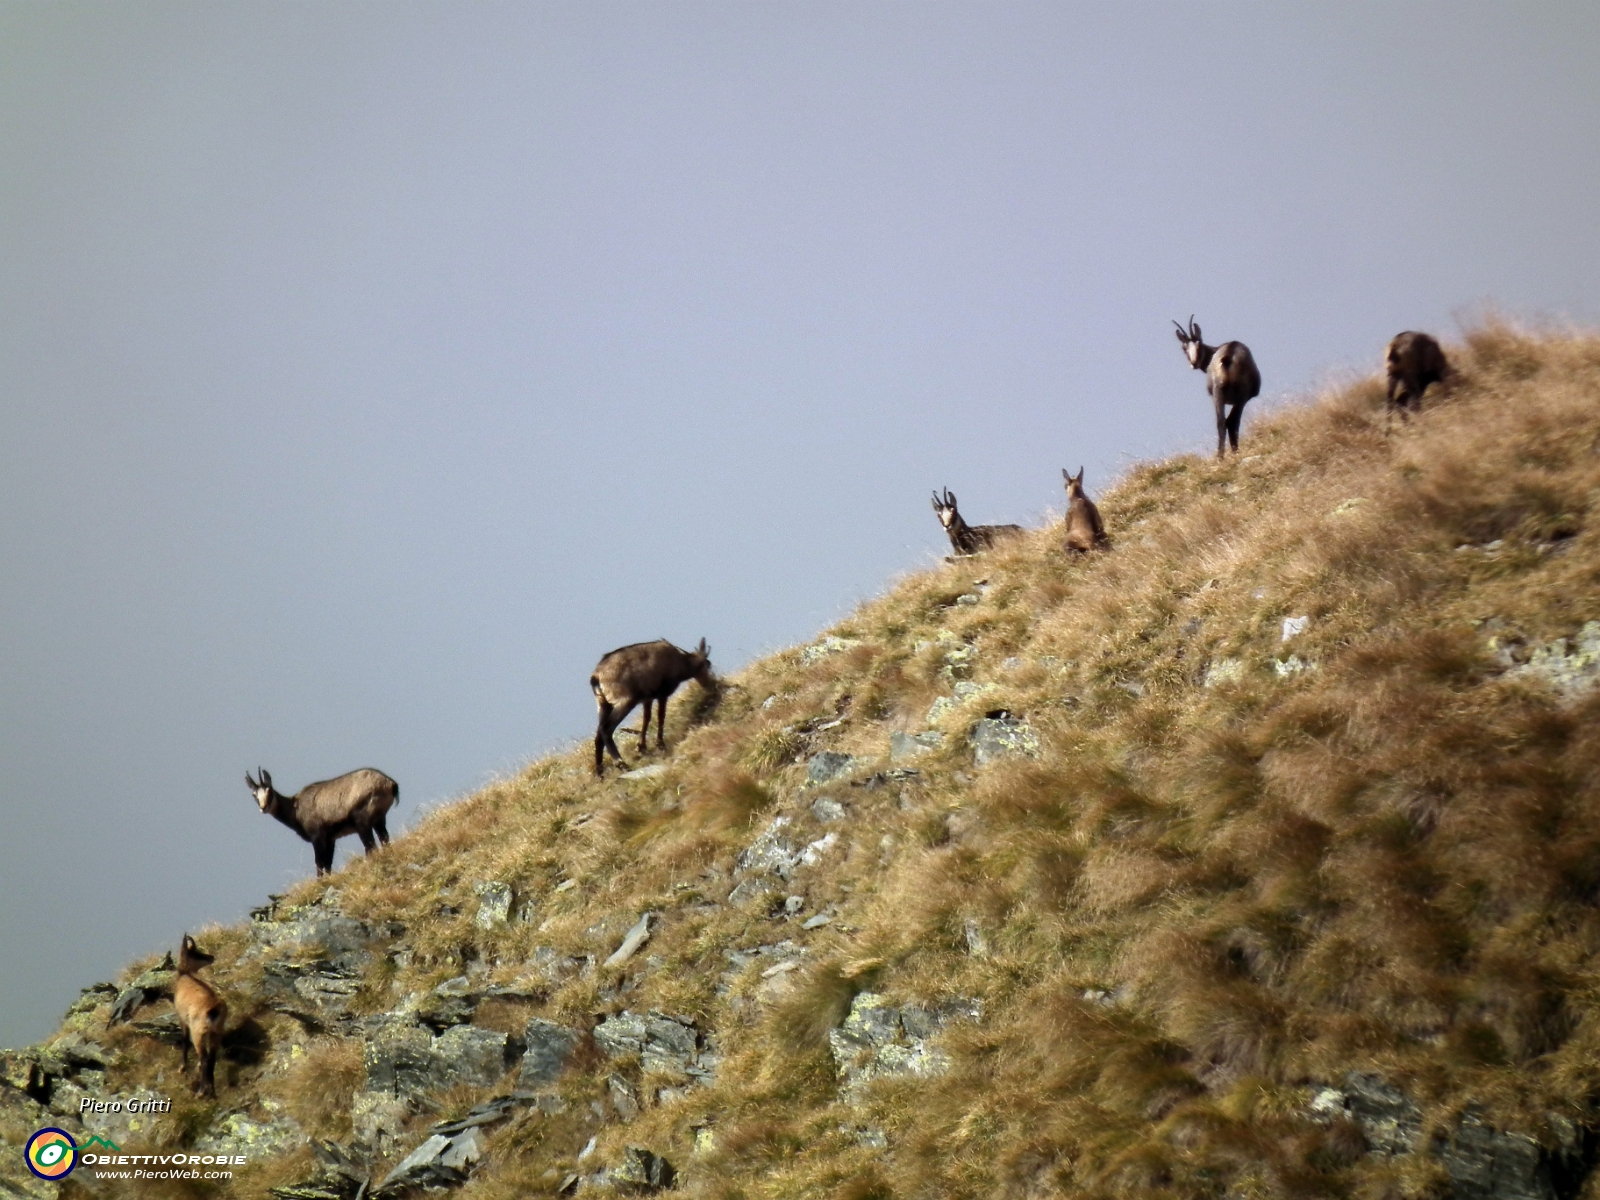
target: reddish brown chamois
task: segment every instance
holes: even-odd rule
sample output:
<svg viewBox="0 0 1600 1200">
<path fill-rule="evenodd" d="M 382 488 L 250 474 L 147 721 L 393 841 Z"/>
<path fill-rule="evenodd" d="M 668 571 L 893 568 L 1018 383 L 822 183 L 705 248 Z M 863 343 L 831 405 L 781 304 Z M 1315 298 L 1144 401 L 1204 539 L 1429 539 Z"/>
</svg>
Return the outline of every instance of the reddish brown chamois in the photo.
<svg viewBox="0 0 1600 1200">
<path fill-rule="evenodd" d="M 1395 336 L 1388 344 L 1385 357 L 1387 382 L 1387 424 L 1397 410 L 1403 421 L 1408 419 L 1408 409 L 1414 407 L 1420 411 L 1423 395 L 1430 384 L 1443 382 L 1450 373 L 1451 368 L 1438 342 L 1425 332 L 1405 331 Z"/>
<path fill-rule="evenodd" d="M 330 780 L 311 783 L 291 798 L 276 791 L 268 771 L 258 768 L 259 779 L 252 779 L 247 771 L 245 779 L 262 812 L 274 817 L 313 845 L 317 876 L 331 871 L 336 839 L 354 832 L 369 855 L 375 848 L 375 839 L 386 846 L 389 841 L 385 815 L 398 801 L 399 785 L 384 773 L 370 768 L 359 769 Z"/>
<path fill-rule="evenodd" d="M 1208 394 L 1213 398 L 1218 432 L 1218 459 L 1224 457 L 1226 447 L 1229 443 L 1237 454 L 1240 422 L 1245 404 L 1260 393 L 1260 374 L 1249 348 L 1242 342 L 1230 341 L 1214 347 L 1203 343 L 1201 331 L 1191 315 L 1187 330 L 1176 321 L 1178 339 L 1192 367 L 1206 373 Z"/>
<path fill-rule="evenodd" d="M 948 536 L 957 556 L 971 556 L 991 548 L 1000 541 L 1024 533 L 1022 527 L 1014 524 L 974 526 L 968 525 L 958 512 L 956 496 L 945 487 L 942 495 L 934 491 L 932 502 L 933 508 Z"/>
<path fill-rule="evenodd" d="M 215 1064 L 220 1049 L 228 1008 L 215 989 L 197 977 L 199 968 L 213 962 L 215 956 L 202 952 L 188 933 L 183 936 L 177 961 L 177 972 L 173 992 L 174 1007 L 184 1039 L 182 1046 L 182 1070 L 187 1073 L 191 1047 L 198 1055 L 196 1091 L 200 1096 L 215 1097 Z"/>
<path fill-rule="evenodd" d="M 1111 549 L 1111 541 L 1106 533 L 1097 506 L 1086 496 L 1082 486 L 1084 469 L 1081 465 L 1077 476 L 1070 475 L 1064 467 L 1062 471 L 1069 500 L 1066 522 L 1065 548 L 1070 553 L 1085 553 L 1096 549 Z"/>
<path fill-rule="evenodd" d="M 664 724 L 668 700 L 680 685 L 692 678 L 710 693 L 719 687 L 710 663 L 707 643 L 702 637 L 696 650 L 688 653 L 664 639 L 621 647 L 602 656 L 589 681 L 598 707 L 598 723 L 594 744 L 596 777 L 603 775 L 604 755 L 607 751 L 619 765 L 625 765 L 613 735 L 634 707 L 642 703 L 645 708 L 639 746 L 641 755 L 646 751 L 652 704 L 656 707 L 658 749 L 665 750 Z"/>
</svg>

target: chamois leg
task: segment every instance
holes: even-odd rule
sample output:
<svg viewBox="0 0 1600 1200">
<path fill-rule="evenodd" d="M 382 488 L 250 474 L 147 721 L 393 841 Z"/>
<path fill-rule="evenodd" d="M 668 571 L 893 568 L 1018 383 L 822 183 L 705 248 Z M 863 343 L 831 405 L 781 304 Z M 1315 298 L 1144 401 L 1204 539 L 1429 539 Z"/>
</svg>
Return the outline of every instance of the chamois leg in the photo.
<svg viewBox="0 0 1600 1200">
<path fill-rule="evenodd" d="M 1213 397 L 1216 418 L 1218 439 L 1217 458 L 1222 459 L 1225 454 L 1227 431 L 1227 420 L 1225 406 L 1221 400 Z"/>
<path fill-rule="evenodd" d="M 657 716 L 658 750 L 665 751 L 666 747 L 665 740 L 665 731 L 664 727 L 666 710 L 668 701 L 667 697 L 659 697 L 657 701 Z"/>
<path fill-rule="evenodd" d="M 1232 407 L 1228 415 L 1227 428 L 1232 449 L 1237 453 L 1238 447 L 1239 430 L 1244 404 L 1240 403 Z"/>
<path fill-rule="evenodd" d="M 389 834 L 386 827 L 386 816 L 381 815 L 374 820 L 372 827 L 380 842 L 385 846 L 389 843 Z"/>
<path fill-rule="evenodd" d="M 634 706 L 633 702 L 619 710 L 608 702 L 602 702 L 596 736 L 595 752 L 596 756 L 596 776 L 603 775 L 603 753 L 609 752 L 618 765 L 626 765 L 614 739 L 614 732 L 631 712 Z"/>
<path fill-rule="evenodd" d="M 650 725 L 652 706 L 654 702 L 653 697 L 646 697 L 643 703 L 643 716 L 640 734 L 639 752 L 641 756 L 645 754 L 647 750 L 648 734 Z"/>
<path fill-rule="evenodd" d="M 331 872 L 334 855 L 335 838 L 325 835 L 319 835 L 313 842 L 316 870 L 318 876 Z"/>
<path fill-rule="evenodd" d="M 215 1097 L 215 1084 L 214 1079 L 216 1055 L 217 1051 L 215 1045 L 209 1045 L 201 1050 L 199 1057 L 199 1081 L 197 1089 L 198 1094 L 204 1097 Z"/>
<path fill-rule="evenodd" d="M 371 854 L 375 848 L 375 840 L 370 829 L 362 828 L 356 831 L 366 853 Z"/>
</svg>

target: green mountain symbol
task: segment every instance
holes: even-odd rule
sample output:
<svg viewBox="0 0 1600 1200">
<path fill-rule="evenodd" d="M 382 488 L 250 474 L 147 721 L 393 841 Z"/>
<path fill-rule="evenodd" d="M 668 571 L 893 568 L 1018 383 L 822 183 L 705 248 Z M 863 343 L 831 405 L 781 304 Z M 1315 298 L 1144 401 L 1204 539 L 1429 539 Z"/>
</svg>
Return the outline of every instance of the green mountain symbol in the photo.
<svg viewBox="0 0 1600 1200">
<path fill-rule="evenodd" d="M 76 1147 L 80 1154 L 97 1149 L 102 1149 L 120 1153 L 122 1149 L 117 1144 L 99 1136 L 95 1135 L 86 1142 Z"/>
</svg>

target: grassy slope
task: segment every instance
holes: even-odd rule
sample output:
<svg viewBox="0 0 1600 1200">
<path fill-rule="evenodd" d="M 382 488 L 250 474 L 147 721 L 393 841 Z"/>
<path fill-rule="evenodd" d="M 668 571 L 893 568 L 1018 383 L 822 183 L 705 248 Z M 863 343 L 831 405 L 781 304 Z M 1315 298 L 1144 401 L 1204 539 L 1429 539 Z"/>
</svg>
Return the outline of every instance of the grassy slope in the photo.
<svg viewBox="0 0 1600 1200">
<path fill-rule="evenodd" d="M 625 1007 L 689 1014 L 714 1033 L 725 1059 L 716 1083 L 623 1123 L 593 1115 L 606 1073 L 592 1056 L 564 1080 L 568 1114 L 522 1117 L 494 1133 L 490 1162 L 461 1193 L 473 1200 L 545 1193 L 597 1130 L 600 1163 L 616 1161 L 625 1142 L 655 1147 L 679 1165 L 688 1188 L 712 1196 L 1281 1195 L 1420 1193 L 1439 1178 L 1430 1161 L 1353 1156 L 1346 1133 L 1302 1118 L 1311 1084 L 1367 1068 L 1403 1086 L 1441 1128 L 1471 1101 L 1495 1124 L 1549 1140 L 1551 1114 L 1588 1122 L 1600 1082 L 1600 912 L 1600 695 L 1568 703 L 1495 664 L 1489 637 L 1549 641 L 1599 616 L 1600 339 L 1487 327 L 1452 351 L 1463 375 L 1425 417 L 1386 437 L 1379 384 L 1371 379 L 1252 421 L 1241 460 L 1183 457 L 1139 467 L 1099 501 L 1116 550 L 1069 562 L 1050 528 L 988 556 L 909 576 L 830 632 L 859 643 L 807 666 L 789 650 L 742 671 L 715 711 L 693 723 L 694 686 L 674 706 L 668 773 L 648 782 L 592 781 L 587 746 L 546 760 L 430 817 L 385 853 L 331 878 L 348 912 L 405 921 L 416 953 L 409 965 L 369 979 L 370 1011 L 483 963 L 494 979 L 517 979 L 538 946 L 605 958 L 644 909 L 662 914 L 648 947 L 623 969 L 565 981 L 541 1004 L 488 1006 L 477 1019 L 516 1029 L 534 1012 L 582 1025 Z M 996 689 L 942 719 L 946 740 L 905 783 L 834 790 L 852 809 L 836 848 L 783 889 L 838 915 L 822 930 L 725 905 L 737 852 L 780 813 L 804 840 L 822 837 L 803 786 L 805 756 L 827 748 L 884 760 L 890 730 L 921 730 L 952 641 L 975 648 L 969 677 Z M 855 1108 L 840 1104 L 825 1035 L 864 987 L 899 998 L 980 997 L 985 1017 L 944 1035 L 955 1065 L 944 1079 L 884 1081 Z M 350 1094 L 362 1085 L 359 1047 L 259 1016 L 282 1046 L 281 1069 L 232 1069 L 221 1104 L 255 1093 L 326 1136 L 348 1136 Z M 1023 713 L 1041 738 L 1040 756 L 975 768 L 963 734 L 986 709 Z M 772 982 L 750 966 L 717 993 L 726 949 L 792 937 L 809 945 L 808 967 Z M 489 933 L 473 925 L 473 882 L 505 879 L 536 906 L 531 919 Z M 237 1013 L 249 1012 L 244 931 L 218 929 L 216 977 Z M 136 1060 L 119 1085 L 170 1077 L 173 1052 L 102 1027 L 90 1031 Z M 253 1170 L 240 1194 L 306 1174 L 304 1156 Z M 171 1140 L 210 1118 L 212 1108 L 184 1100 L 165 1128 Z M 889 1151 L 858 1146 L 850 1126 L 885 1128 Z M 1208 663 L 1239 661 L 1238 679 L 1202 687 Z M 1273 665 L 1291 652 L 1316 668 L 1284 678 Z M 1307 631 L 1281 645 L 1282 619 L 1305 615 Z M 690 1149 L 700 1126 L 714 1130 L 713 1149 Z M 978 604 L 954 601 L 987 578 Z M 969 925 L 992 949 L 970 953 Z"/>
</svg>

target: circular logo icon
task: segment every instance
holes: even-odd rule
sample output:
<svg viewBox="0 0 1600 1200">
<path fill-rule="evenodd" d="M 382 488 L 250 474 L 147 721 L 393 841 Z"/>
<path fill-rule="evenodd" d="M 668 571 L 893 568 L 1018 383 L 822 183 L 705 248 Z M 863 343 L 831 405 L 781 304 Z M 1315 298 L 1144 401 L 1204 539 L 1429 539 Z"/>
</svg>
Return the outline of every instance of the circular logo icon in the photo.
<svg viewBox="0 0 1600 1200">
<path fill-rule="evenodd" d="M 65 1131 L 55 1128 L 44 1128 L 33 1134 L 25 1146 L 25 1156 L 29 1167 L 35 1175 L 48 1180 L 59 1180 L 71 1173 L 77 1163 L 77 1147 L 72 1137 Z"/>
</svg>

